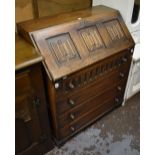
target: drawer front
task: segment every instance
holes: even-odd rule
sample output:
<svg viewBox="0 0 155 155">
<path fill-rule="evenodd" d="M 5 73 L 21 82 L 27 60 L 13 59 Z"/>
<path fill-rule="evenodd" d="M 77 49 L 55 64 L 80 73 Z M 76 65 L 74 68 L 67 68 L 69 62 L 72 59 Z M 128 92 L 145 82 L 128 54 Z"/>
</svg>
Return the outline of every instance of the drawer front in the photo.
<svg viewBox="0 0 155 155">
<path fill-rule="evenodd" d="M 70 124 L 65 126 L 64 128 L 60 128 L 59 133 L 60 131 L 60 139 L 64 139 L 68 137 L 69 136 L 71 136 L 83 129 L 85 127 L 92 123 L 96 120 L 102 116 L 107 112 L 114 108 L 116 106 L 120 104 L 121 104 L 122 100 L 122 95 L 115 94 L 117 95 L 112 96 L 106 100 L 101 105 L 94 108 L 85 115 L 78 120 Z M 118 101 L 116 101 L 116 98 L 120 98 L 120 100 Z M 101 97 L 100 102 L 102 102 L 103 101 Z M 95 102 L 95 99 L 94 100 Z"/>
<path fill-rule="evenodd" d="M 124 81 L 124 83 L 126 83 L 128 75 L 128 71 L 129 69 L 128 65 L 129 64 L 125 65 L 116 70 L 113 71 L 106 76 L 103 76 L 102 78 L 94 80 L 91 84 L 87 84 L 86 86 L 82 88 L 78 91 L 76 91 L 73 93 L 69 94 L 64 97 L 60 98 L 57 98 L 57 110 L 59 115 L 61 115 L 71 109 L 75 109 L 73 108 L 81 104 L 86 101 L 95 96 L 95 93 L 93 92 L 102 93 L 106 91 L 120 81 Z"/>
<path fill-rule="evenodd" d="M 119 102 L 122 98 L 124 93 L 125 87 L 125 82 L 123 81 L 120 82 L 112 86 L 107 91 L 103 93 L 104 92 L 98 92 L 96 95 L 89 98 L 84 102 L 80 104 L 74 108 L 60 116 L 58 121 L 59 123 L 59 127 L 61 128 L 68 124 L 75 122 L 91 111 L 97 107 L 104 105 L 104 101 L 106 101 L 113 96 L 117 97 L 115 98 L 116 102 Z"/>
<path fill-rule="evenodd" d="M 64 77 L 64 78 L 59 80 L 56 82 L 55 83 L 56 92 L 58 100 L 60 98 L 61 98 L 67 94 L 71 94 L 73 93 L 82 90 L 80 89 L 86 86 L 84 85 L 88 85 L 91 84 L 94 80 L 102 78 L 103 76 L 107 76 L 108 74 L 114 70 L 118 69 L 122 66 L 127 65 L 129 66 L 131 61 L 131 52 L 129 51 L 123 51 L 125 52 L 120 52 L 120 53 L 111 57 L 96 63 L 91 66 L 88 67 L 73 74 L 68 77 Z"/>
</svg>

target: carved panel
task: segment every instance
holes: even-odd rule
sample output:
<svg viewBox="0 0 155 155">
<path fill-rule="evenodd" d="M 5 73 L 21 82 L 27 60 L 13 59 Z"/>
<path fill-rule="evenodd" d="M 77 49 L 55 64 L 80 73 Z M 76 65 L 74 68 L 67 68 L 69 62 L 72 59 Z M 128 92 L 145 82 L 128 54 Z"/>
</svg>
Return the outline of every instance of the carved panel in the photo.
<svg viewBox="0 0 155 155">
<path fill-rule="evenodd" d="M 68 61 L 75 59 L 79 59 L 80 57 L 77 51 L 71 38 L 69 34 L 62 34 L 64 35 L 60 35 L 55 37 L 49 38 L 47 39 L 48 45 L 50 49 L 50 51 L 53 56 L 58 64 L 59 65 L 66 63 Z"/>
<path fill-rule="evenodd" d="M 111 21 L 106 23 L 104 23 L 104 25 L 112 41 L 113 42 L 120 40 L 125 40 L 126 38 L 126 37 L 118 21 L 116 20 Z"/>
<path fill-rule="evenodd" d="M 93 52 L 97 50 L 98 49 L 100 49 L 104 47 L 104 45 L 99 33 L 96 27 L 97 26 L 93 26 L 86 28 L 82 29 L 79 31 L 81 36 L 89 51 L 89 52 Z"/>
<path fill-rule="evenodd" d="M 90 83 L 96 79 L 99 78 L 103 77 L 103 75 L 107 75 L 110 72 L 114 70 L 119 70 L 120 66 L 124 65 L 125 64 L 130 61 L 130 52 L 124 53 L 126 52 L 124 52 L 112 58 L 109 58 L 109 60 L 101 62 L 97 64 L 90 67 L 89 68 L 89 69 L 82 70 L 81 72 L 75 73 L 77 74 L 73 76 L 68 78 L 69 79 L 65 79 L 66 81 L 67 82 L 63 82 L 59 85 L 61 85 L 61 91 L 65 91 L 63 92 L 70 90 L 70 85 L 71 83 L 74 87 L 74 88 L 82 86 L 88 83 Z"/>
<path fill-rule="evenodd" d="M 36 21 L 39 23 L 35 25 L 35 22 L 23 23 L 23 27 L 20 23 L 19 29 L 25 29 L 25 31 L 29 30 L 31 38 L 37 49 L 41 54 L 44 58 L 44 65 L 46 69 L 51 80 L 55 81 L 59 79 L 69 75 L 77 71 L 108 57 L 121 51 L 132 46 L 133 46 L 133 41 L 125 25 L 117 11 L 106 9 L 108 10 L 104 10 L 105 8 L 96 7 L 95 11 L 89 11 L 92 9 L 85 11 L 85 10 L 68 14 L 52 17 L 45 18 Z M 32 28 L 29 29 L 30 24 Z M 42 23 L 44 23 L 42 27 Z"/>
</svg>

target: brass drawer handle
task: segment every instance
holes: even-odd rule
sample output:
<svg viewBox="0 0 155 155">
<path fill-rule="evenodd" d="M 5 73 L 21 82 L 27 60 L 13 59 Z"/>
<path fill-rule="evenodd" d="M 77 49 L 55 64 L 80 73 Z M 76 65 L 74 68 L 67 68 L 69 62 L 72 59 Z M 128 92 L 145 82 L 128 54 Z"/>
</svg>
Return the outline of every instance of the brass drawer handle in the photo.
<svg viewBox="0 0 155 155">
<path fill-rule="evenodd" d="M 122 60 L 123 62 L 127 62 L 127 58 L 123 57 L 125 58 L 122 58 Z"/>
<path fill-rule="evenodd" d="M 135 52 L 134 51 L 133 47 L 131 50 L 131 53 Z"/>
<path fill-rule="evenodd" d="M 75 115 L 71 113 L 70 116 L 70 117 L 73 121 L 75 119 Z"/>
<path fill-rule="evenodd" d="M 59 83 L 55 83 L 55 88 L 58 89 L 59 87 Z"/>
<path fill-rule="evenodd" d="M 119 99 L 117 98 L 115 98 L 115 102 L 118 103 L 119 103 Z"/>
<path fill-rule="evenodd" d="M 123 87 L 119 86 L 116 88 L 120 91 L 123 89 L 121 88 Z"/>
<path fill-rule="evenodd" d="M 69 84 L 69 88 L 72 89 L 75 87 L 71 81 Z"/>
<path fill-rule="evenodd" d="M 40 100 L 41 99 L 37 98 L 33 100 L 33 105 L 37 107 L 41 106 L 40 105 Z"/>
<path fill-rule="evenodd" d="M 69 99 L 69 101 L 68 101 L 71 106 L 74 106 L 75 104 L 75 102 L 73 100 Z"/>
<path fill-rule="evenodd" d="M 70 129 L 73 133 L 75 130 L 76 129 L 72 126 L 71 125 Z"/>
<path fill-rule="evenodd" d="M 119 74 L 121 78 L 124 78 L 125 76 L 125 74 L 123 73 L 121 73 Z"/>
</svg>

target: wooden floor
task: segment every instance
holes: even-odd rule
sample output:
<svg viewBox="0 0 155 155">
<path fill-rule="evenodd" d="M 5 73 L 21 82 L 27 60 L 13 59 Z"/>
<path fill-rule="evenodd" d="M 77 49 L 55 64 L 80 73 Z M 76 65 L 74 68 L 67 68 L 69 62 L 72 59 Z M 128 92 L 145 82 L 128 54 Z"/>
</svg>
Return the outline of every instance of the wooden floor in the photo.
<svg viewBox="0 0 155 155">
<path fill-rule="evenodd" d="M 69 141 L 63 146 L 60 148 L 55 147 L 53 150 L 46 154 L 47 155 L 140 155 L 140 99 L 140 95 L 139 93 L 127 101 L 124 107 L 120 107 L 103 117 L 94 124 L 85 130 L 80 133 Z"/>
</svg>

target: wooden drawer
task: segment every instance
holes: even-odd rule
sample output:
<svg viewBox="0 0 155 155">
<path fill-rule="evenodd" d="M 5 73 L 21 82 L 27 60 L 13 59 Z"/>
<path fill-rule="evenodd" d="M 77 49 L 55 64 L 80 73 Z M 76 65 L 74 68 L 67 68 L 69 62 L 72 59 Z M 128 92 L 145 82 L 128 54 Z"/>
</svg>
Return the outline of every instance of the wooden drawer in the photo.
<svg viewBox="0 0 155 155">
<path fill-rule="evenodd" d="M 54 126 L 56 142 L 58 145 L 63 143 L 68 138 L 72 135 L 76 133 L 100 117 L 104 114 L 122 103 L 123 96 L 129 71 L 132 56 L 130 51 L 126 50 L 128 51 L 123 51 L 118 54 L 111 57 L 95 64 L 77 72 L 70 75 L 55 82 L 51 82 L 47 77 L 48 94 L 49 92 L 49 99 L 51 103 L 51 108 L 53 120 L 54 123 L 52 125 Z M 72 89 L 68 88 L 70 81 L 73 82 L 74 86 Z M 122 92 L 117 92 L 117 86 L 122 86 Z M 75 131 L 70 131 L 75 129 Z"/>
<path fill-rule="evenodd" d="M 71 136 L 79 131 L 85 127 L 92 123 L 96 120 L 102 116 L 107 112 L 114 108 L 116 106 L 120 104 L 121 104 L 122 100 L 122 95 L 117 95 L 119 94 L 112 96 L 106 100 L 103 102 L 103 99 L 102 101 L 102 97 L 100 98 L 100 102 L 102 102 L 104 103 L 103 104 L 101 104 L 98 106 L 89 111 L 90 112 L 85 113 L 85 115 L 79 119 L 78 119 L 74 122 L 70 123 L 72 124 L 67 124 L 65 127 L 60 129 L 60 138 L 63 139 L 68 138 L 66 137 Z M 118 104 L 115 100 L 116 98 L 120 98 L 120 100 Z M 98 98 L 94 98 L 94 100 L 90 102 L 96 102 L 94 101 Z"/>
<path fill-rule="evenodd" d="M 93 109 L 97 107 L 99 107 L 105 103 L 103 102 L 107 100 L 112 97 L 110 96 L 115 96 L 116 98 L 116 102 L 117 102 L 122 98 L 124 93 L 125 87 L 126 82 L 124 80 L 120 82 L 114 85 L 113 85 L 107 89 L 107 91 L 103 93 L 103 91 L 100 92 L 95 95 L 92 96 L 86 100 L 85 101 L 74 108 L 68 111 L 62 115 L 60 116 L 58 121 L 59 123 L 59 127 L 61 128 L 65 126 L 67 124 L 71 124 L 69 123 L 75 122 L 81 118 L 87 113 Z M 120 89 L 121 87 L 121 91 Z"/>
<path fill-rule="evenodd" d="M 98 92 L 102 93 L 106 91 L 106 90 L 110 88 L 117 83 L 122 80 L 126 83 L 127 78 L 128 74 L 128 64 L 127 64 L 123 66 L 110 72 L 110 73 L 104 76 L 99 79 L 97 79 L 93 81 L 89 84 L 85 85 L 85 87 L 84 87 L 79 90 L 77 90 L 69 94 L 67 94 L 61 98 L 57 98 L 57 110 L 59 115 L 60 115 L 69 110 L 74 108 L 75 107 L 79 105 L 87 100 L 88 100 L 94 96 L 94 92 Z"/>
<path fill-rule="evenodd" d="M 108 76 L 108 74 L 114 70 L 120 69 L 121 67 L 122 66 L 127 65 L 127 69 L 129 67 L 131 60 L 131 55 L 130 51 L 124 51 L 107 59 L 92 65 L 93 66 L 91 66 L 73 74 L 66 78 L 66 77 L 55 82 L 55 86 L 56 90 L 57 99 L 62 98 L 68 94 L 70 94 L 76 92 L 80 90 L 84 87 L 89 84 L 92 84 L 96 79 L 100 79 L 104 76 Z"/>
</svg>

